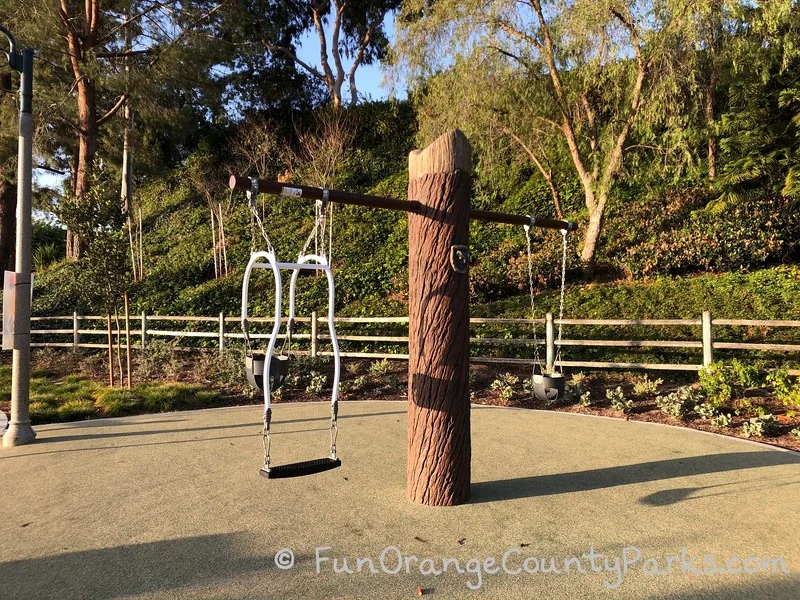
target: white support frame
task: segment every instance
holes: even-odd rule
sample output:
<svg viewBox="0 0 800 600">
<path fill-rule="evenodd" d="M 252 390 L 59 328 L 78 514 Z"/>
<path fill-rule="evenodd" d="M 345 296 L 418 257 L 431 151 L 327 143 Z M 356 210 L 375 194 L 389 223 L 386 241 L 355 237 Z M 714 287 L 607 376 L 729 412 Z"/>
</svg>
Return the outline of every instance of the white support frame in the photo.
<svg viewBox="0 0 800 600">
<path fill-rule="evenodd" d="M 321 270 L 325 272 L 328 284 L 328 326 L 334 355 L 334 377 L 331 403 L 333 407 L 338 400 L 340 376 L 340 352 L 334 324 L 335 287 L 331 269 L 326 256 L 313 254 L 301 255 L 295 263 L 282 263 L 277 261 L 274 252 L 261 251 L 252 253 L 244 274 L 242 290 L 242 304 L 241 317 L 242 327 L 246 326 L 248 311 L 249 285 L 253 269 L 271 269 L 275 279 L 276 292 L 275 297 L 275 319 L 266 354 L 263 372 L 263 383 L 265 412 L 271 408 L 271 398 L 269 382 L 271 361 L 280 331 L 282 316 L 282 285 L 281 270 L 292 270 L 289 293 L 289 310 L 288 321 L 291 327 L 294 321 L 296 284 L 300 270 Z"/>
</svg>

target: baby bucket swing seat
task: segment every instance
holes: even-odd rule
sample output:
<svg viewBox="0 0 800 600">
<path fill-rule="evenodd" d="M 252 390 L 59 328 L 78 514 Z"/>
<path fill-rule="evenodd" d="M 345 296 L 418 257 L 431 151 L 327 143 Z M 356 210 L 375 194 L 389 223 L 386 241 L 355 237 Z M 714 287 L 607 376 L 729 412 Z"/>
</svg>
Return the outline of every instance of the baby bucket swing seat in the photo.
<svg viewBox="0 0 800 600">
<path fill-rule="evenodd" d="M 562 253 L 560 298 L 558 322 L 558 335 L 556 345 L 556 355 L 551 368 L 547 373 L 540 360 L 536 330 L 535 315 L 535 289 L 533 279 L 533 273 L 530 229 L 535 225 L 536 217 L 529 217 L 531 223 L 523 226 L 526 234 L 530 300 L 531 306 L 531 317 L 533 321 L 534 363 L 531 378 L 533 396 L 540 400 L 551 403 L 555 402 L 563 398 L 565 391 L 565 379 L 561 362 L 561 346 L 563 314 L 564 310 L 566 266 L 567 254 L 567 229 L 560 230 L 562 235 Z M 538 365 L 540 373 L 535 373 Z"/>
<path fill-rule="evenodd" d="M 267 236 L 255 207 L 255 197 L 257 193 L 257 181 L 253 179 L 253 189 L 248 194 L 251 210 L 269 249 L 252 253 L 244 274 L 242 294 L 241 324 L 246 346 L 245 368 L 249 383 L 263 392 L 265 405 L 263 427 L 264 464 L 259 473 L 268 478 L 282 478 L 313 474 L 335 468 L 342 464 L 336 453 L 339 384 L 340 378 L 340 353 L 334 325 L 335 288 L 331 269 L 324 247 L 324 240 L 327 198 L 317 204 L 314 229 L 295 263 L 283 263 L 277 261 L 275 252 Z M 312 270 L 324 272 L 328 285 L 328 325 L 334 357 L 334 376 L 331 400 L 330 450 L 328 457 L 278 466 L 271 466 L 270 451 L 271 441 L 270 430 L 272 417 L 271 394 L 285 383 L 289 367 L 289 357 L 282 352 L 276 356 L 275 351 L 282 321 L 282 283 L 281 270 L 292 270 L 289 291 L 289 311 L 283 348 L 291 347 L 291 338 L 294 328 L 296 288 L 297 279 L 301 270 Z M 266 352 L 256 353 L 252 349 L 248 318 L 248 300 L 250 279 L 255 269 L 268 269 L 272 271 L 275 282 L 275 312 L 274 323 Z M 322 253 L 306 254 L 311 241 L 316 241 L 320 229 L 323 236 Z"/>
</svg>

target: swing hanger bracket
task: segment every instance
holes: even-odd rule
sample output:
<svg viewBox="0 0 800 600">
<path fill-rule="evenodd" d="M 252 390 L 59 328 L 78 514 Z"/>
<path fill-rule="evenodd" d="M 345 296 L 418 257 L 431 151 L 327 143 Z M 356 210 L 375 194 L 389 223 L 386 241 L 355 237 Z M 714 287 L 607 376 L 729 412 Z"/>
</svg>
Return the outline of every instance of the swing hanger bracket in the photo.
<svg viewBox="0 0 800 600">
<path fill-rule="evenodd" d="M 330 191 L 327 187 L 322 190 L 322 198 L 316 201 L 317 205 L 319 208 L 322 214 L 325 214 L 330 201 Z"/>
<path fill-rule="evenodd" d="M 251 208 L 255 208 L 256 204 L 256 199 L 259 193 L 259 180 L 256 178 L 250 178 L 250 189 L 246 190 L 246 195 L 250 204 Z"/>
<path fill-rule="evenodd" d="M 456 273 L 461 274 L 467 274 L 470 260 L 470 254 L 467 246 L 463 245 L 452 245 L 450 251 L 450 260 L 451 266 Z"/>
</svg>

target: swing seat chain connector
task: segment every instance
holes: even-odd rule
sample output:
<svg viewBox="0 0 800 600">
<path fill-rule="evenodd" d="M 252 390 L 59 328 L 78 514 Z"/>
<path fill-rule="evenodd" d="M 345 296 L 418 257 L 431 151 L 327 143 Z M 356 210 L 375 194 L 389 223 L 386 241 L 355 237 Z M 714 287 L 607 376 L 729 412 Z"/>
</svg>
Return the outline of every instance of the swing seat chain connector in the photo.
<svg viewBox="0 0 800 600">
<path fill-rule="evenodd" d="M 256 205 L 256 200 L 259 193 L 259 180 L 256 178 L 251 178 L 250 181 L 251 185 L 250 189 L 246 191 L 246 195 L 248 199 L 251 208 L 255 209 Z"/>
<path fill-rule="evenodd" d="M 470 255 L 467 246 L 461 245 L 452 245 L 450 253 L 450 262 L 453 269 L 456 273 L 463 274 L 467 274 L 470 260 Z"/>
</svg>

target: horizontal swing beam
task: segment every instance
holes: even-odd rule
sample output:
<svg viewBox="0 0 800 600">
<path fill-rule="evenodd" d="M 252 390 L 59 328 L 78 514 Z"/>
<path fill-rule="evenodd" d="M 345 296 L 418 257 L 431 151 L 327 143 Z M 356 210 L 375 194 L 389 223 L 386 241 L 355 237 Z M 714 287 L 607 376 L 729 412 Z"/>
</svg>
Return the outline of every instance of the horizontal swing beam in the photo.
<svg viewBox="0 0 800 600">
<path fill-rule="evenodd" d="M 331 202 L 415 213 L 421 213 L 422 205 L 416 200 L 405 200 L 332 190 L 327 190 L 328 200 Z M 471 219 L 475 220 L 516 225 L 532 225 L 536 227 L 561 230 L 572 231 L 577 228 L 576 223 L 569 221 L 536 217 L 532 218 L 526 215 L 519 215 L 471 209 L 469 213 Z M 322 200 L 325 192 L 322 188 L 286 184 L 274 181 L 257 179 L 258 193 L 262 193 L 317 200 Z M 229 185 L 230 189 L 234 190 L 251 191 L 253 187 L 251 178 L 230 176 Z"/>
</svg>

